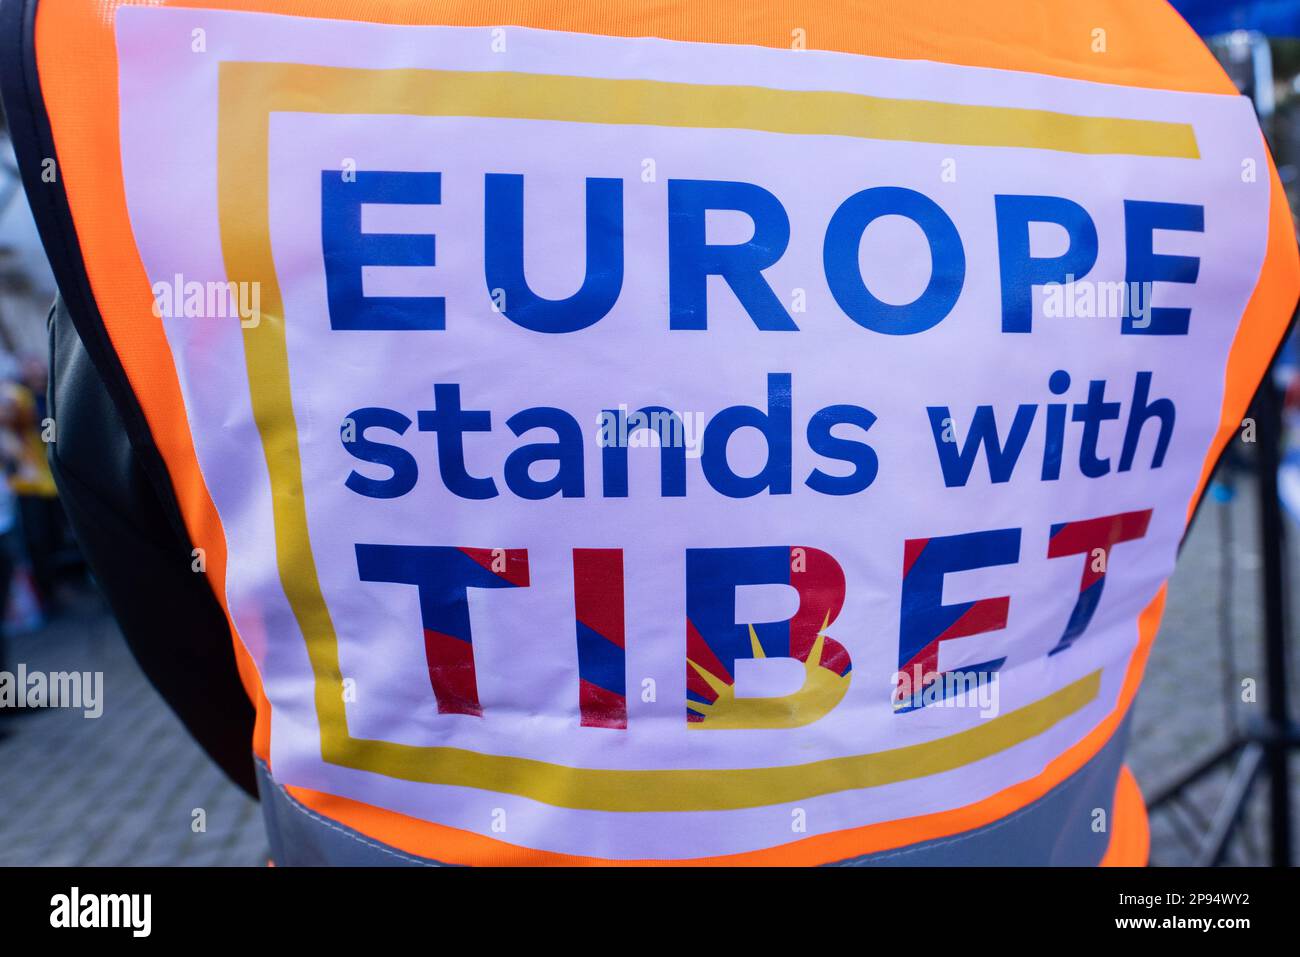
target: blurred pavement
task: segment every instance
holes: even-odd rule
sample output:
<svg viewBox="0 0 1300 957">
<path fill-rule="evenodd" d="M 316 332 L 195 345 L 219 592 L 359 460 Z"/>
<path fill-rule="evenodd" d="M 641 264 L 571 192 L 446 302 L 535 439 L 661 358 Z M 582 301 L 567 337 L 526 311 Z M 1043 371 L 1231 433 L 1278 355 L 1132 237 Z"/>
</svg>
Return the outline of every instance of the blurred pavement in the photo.
<svg viewBox="0 0 1300 957">
<path fill-rule="evenodd" d="M 6 669 L 12 671 L 23 661 L 31 671 L 104 671 L 103 714 L 88 720 L 80 710 L 42 709 L 0 719 L 0 844 L 0 865 L 262 865 L 269 856 L 259 806 L 226 778 L 203 753 L 140 672 L 99 598 L 87 594 L 59 619 L 39 632 L 9 639 Z M 206 831 L 196 832 L 195 809 L 204 811 Z"/>
</svg>

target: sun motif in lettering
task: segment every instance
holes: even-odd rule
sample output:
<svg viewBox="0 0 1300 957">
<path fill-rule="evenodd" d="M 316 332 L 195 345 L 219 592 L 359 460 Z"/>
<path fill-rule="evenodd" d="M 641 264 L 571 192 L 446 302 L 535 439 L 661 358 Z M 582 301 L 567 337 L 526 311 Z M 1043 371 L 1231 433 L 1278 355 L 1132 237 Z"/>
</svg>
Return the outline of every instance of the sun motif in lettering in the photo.
<svg viewBox="0 0 1300 957">
<path fill-rule="evenodd" d="M 830 619 L 828 614 L 803 664 L 805 676 L 803 686 L 793 694 L 770 697 L 736 697 L 734 676 L 717 674 L 688 657 L 687 666 L 704 681 L 716 697 L 711 703 L 688 698 L 688 716 L 694 711 L 688 726 L 693 728 L 728 729 L 789 728 L 809 724 L 821 718 L 837 705 L 847 692 L 852 672 L 842 663 L 830 660 L 828 643 L 836 644 L 823 633 Z M 751 624 L 749 634 L 753 658 L 768 658 Z M 843 673 L 837 673 L 836 667 L 844 667 Z"/>
</svg>

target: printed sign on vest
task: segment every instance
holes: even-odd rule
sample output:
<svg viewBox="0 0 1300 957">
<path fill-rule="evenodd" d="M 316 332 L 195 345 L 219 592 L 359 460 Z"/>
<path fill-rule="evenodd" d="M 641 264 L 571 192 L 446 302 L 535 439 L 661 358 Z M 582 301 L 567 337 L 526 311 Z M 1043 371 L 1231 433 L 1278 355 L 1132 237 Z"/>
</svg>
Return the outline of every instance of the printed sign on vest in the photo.
<svg viewBox="0 0 1300 957">
<path fill-rule="evenodd" d="M 196 451 L 228 540 L 227 603 L 271 700 L 275 778 L 533 848 L 610 857 L 679 858 L 757 850 L 815 834 L 954 809 L 1032 777 L 1113 711 L 1138 639 L 1137 618 L 1165 582 L 1220 410 L 1227 352 L 1263 260 L 1269 191 L 1266 155 L 1248 103 L 1237 98 L 1142 90 L 920 61 L 502 29 L 416 28 L 213 11 L 128 8 L 117 12 L 123 163 L 132 226 L 180 376 Z"/>
</svg>

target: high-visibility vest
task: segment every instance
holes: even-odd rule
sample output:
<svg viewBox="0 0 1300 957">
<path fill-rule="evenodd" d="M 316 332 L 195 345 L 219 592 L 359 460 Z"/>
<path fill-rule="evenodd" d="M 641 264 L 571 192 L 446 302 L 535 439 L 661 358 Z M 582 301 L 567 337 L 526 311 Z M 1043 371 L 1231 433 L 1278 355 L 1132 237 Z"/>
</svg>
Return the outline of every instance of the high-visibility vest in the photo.
<svg viewBox="0 0 1300 957">
<path fill-rule="evenodd" d="M 28 94 L 48 153 L 27 156 L 67 207 L 41 224 L 47 243 L 85 270 L 87 338 L 143 413 L 205 572 L 228 614 L 242 677 L 258 711 L 254 748 L 277 863 L 1141 863 L 1146 853 L 1145 810 L 1122 760 L 1126 727 L 1187 519 L 1282 337 L 1297 295 L 1297 254 L 1288 207 L 1252 111 L 1193 32 L 1160 0 L 666 3 L 346 0 L 28 1 Z"/>
</svg>

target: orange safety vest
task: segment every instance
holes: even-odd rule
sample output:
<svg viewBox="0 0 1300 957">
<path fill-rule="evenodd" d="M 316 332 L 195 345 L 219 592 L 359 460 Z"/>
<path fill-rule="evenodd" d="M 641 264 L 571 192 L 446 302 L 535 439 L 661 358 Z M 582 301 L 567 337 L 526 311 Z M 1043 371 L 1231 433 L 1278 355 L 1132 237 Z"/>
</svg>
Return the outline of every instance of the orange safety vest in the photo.
<svg viewBox="0 0 1300 957">
<path fill-rule="evenodd" d="M 49 152 L 23 156 L 30 188 L 60 190 L 67 210 L 40 223 L 47 245 L 84 271 L 83 337 L 130 387 L 231 628 L 241 675 L 258 713 L 253 747 L 276 862 L 487 864 L 1143 863 L 1146 811 L 1122 759 L 1127 716 L 1161 617 L 1167 579 L 1187 520 L 1281 340 L 1297 296 L 1297 255 L 1289 209 L 1252 111 L 1186 23 L 1162 0 L 668 3 L 343 0 L 43 0 L 27 3 L 29 97 Z"/>
</svg>

